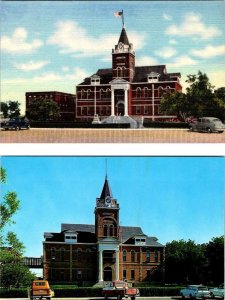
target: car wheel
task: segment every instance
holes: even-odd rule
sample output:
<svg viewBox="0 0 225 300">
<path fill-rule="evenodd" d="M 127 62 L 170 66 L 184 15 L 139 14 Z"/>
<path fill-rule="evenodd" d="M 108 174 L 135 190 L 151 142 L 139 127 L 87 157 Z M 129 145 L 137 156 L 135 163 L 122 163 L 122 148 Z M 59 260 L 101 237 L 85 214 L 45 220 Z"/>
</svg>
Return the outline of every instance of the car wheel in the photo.
<svg viewBox="0 0 225 300">
<path fill-rule="evenodd" d="M 19 126 L 16 126 L 15 129 L 17 131 L 19 131 L 20 127 L 19 129 Z"/>
<path fill-rule="evenodd" d="M 214 294 L 211 292 L 210 294 L 211 298 L 214 298 Z"/>
<path fill-rule="evenodd" d="M 208 133 L 212 133 L 212 132 L 211 128 L 206 128 L 206 130 Z"/>
<path fill-rule="evenodd" d="M 193 126 L 192 126 L 188 129 L 193 132 L 194 130 Z"/>
<path fill-rule="evenodd" d="M 223 129 L 222 131 L 218 131 L 218 133 L 223 133 Z"/>
<path fill-rule="evenodd" d="M 185 297 L 182 292 L 181 295 L 182 299 L 185 299 Z"/>
<path fill-rule="evenodd" d="M 133 296 L 132 295 L 131 300 L 135 300 L 135 297 Z"/>
</svg>

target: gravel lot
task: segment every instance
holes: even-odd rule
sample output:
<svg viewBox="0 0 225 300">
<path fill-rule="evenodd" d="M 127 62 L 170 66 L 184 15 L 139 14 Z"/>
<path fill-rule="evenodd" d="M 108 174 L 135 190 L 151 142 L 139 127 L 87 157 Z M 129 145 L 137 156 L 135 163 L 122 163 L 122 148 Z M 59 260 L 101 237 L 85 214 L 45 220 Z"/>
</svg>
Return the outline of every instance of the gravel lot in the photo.
<svg viewBox="0 0 225 300">
<path fill-rule="evenodd" d="M 30 130 L 8 131 L 1 130 L 0 139 L 0 143 L 225 143 L 225 131 L 221 134 L 217 133 L 207 133 L 191 132 L 186 129 L 59 129 L 31 128 Z"/>
</svg>

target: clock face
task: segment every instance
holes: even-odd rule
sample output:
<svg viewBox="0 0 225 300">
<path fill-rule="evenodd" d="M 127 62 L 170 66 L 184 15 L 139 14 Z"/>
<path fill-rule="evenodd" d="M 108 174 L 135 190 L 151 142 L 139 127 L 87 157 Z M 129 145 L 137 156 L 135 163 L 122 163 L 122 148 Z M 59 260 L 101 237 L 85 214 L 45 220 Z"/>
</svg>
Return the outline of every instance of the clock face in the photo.
<svg viewBox="0 0 225 300">
<path fill-rule="evenodd" d="M 118 47 L 121 51 L 123 48 L 123 43 L 120 42 L 118 46 Z"/>
<path fill-rule="evenodd" d="M 111 198 L 109 197 L 106 198 L 106 203 L 109 204 L 111 203 Z"/>
</svg>

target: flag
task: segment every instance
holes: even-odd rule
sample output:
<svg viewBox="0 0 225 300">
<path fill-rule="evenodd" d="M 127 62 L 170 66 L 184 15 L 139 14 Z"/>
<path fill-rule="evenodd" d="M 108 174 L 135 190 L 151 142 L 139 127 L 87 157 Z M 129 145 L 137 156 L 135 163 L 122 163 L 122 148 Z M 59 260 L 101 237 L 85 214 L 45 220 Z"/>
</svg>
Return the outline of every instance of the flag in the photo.
<svg viewBox="0 0 225 300">
<path fill-rule="evenodd" d="M 115 12 L 114 15 L 115 17 L 119 17 L 123 15 L 123 14 L 122 10 L 121 12 Z"/>
</svg>

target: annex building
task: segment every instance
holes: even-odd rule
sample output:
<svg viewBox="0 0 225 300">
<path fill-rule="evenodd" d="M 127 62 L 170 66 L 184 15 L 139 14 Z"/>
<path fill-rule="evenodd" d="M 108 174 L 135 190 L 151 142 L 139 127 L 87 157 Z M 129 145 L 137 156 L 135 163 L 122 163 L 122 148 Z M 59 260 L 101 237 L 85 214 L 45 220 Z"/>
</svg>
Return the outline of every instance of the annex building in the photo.
<svg viewBox="0 0 225 300">
<path fill-rule="evenodd" d="M 120 206 L 118 202 L 113 196 L 107 177 L 106 176 L 100 197 L 96 198 L 96 202 L 94 211 L 95 217 L 95 221 L 93 225 L 85 224 L 61 224 L 61 231 L 57 233 L 49 232 L 44 232 L 43 251 L 43 258 L 44 278 L 51 282 L 72 282 L 80 284 L 91 284 L 100 283 L 106 281 L 125 279 L 132 282 L 157 281 L 163 281 L 164 271 L 164 246 L 159 243 L 156 237 L 150 237 L 144 233 L 140 227 L 124 226 L 120 226 L 119 215 Z"/>
<path fill-rule="evenodd" d="M 105 69 L 99 69 L 92 75 L 76 86 L 76 121 L 98 122 L 99 120 L 105 123 L 123 123 L 128 122 L 132 123 L 132 120 L 139 120 L 145 118 L 161 121 L 176 118 L 176 116 L 171 116 L 163 115 L 160 111 L 160 100 L 165 93 L 170 93 L 176 91 L 183 91 L 180 82 L 181 73 L 171 73 L 167 72 L 166 65 L 142 66 L 136 66 L 135 61 L 135 52 L 132 43 L 130 43 L 124 25 L 123 27 L 118 42 L 112 50 L 112 67 Z"/>
</svg>

